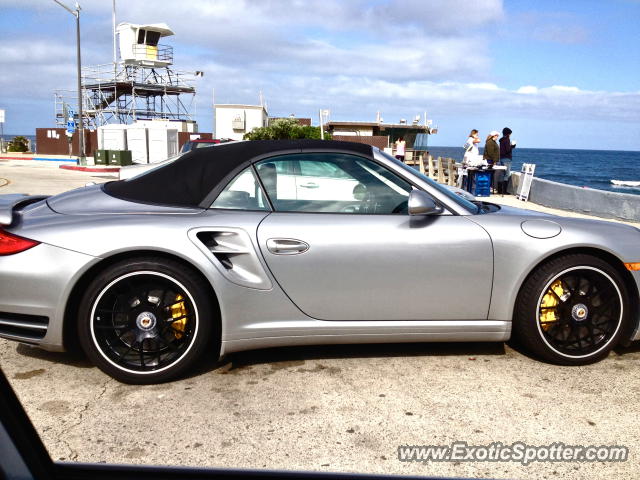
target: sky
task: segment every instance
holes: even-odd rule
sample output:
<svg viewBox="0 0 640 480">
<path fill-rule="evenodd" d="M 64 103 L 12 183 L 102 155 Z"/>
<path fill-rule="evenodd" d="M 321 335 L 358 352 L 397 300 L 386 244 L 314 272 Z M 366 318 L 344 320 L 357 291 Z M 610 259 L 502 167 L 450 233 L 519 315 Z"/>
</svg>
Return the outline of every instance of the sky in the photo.
<svg viewBox="0 0 640 480">
<path fill-rule="evenodd" d="M 509 126 L 519 147 L 640 150 L 640 0 L 533 0 L 153 0 L 117 0 L 117 22 L 167 23 L 176 34 L 161 41 L 174 47 L 174 69 L 205 72 L 198 82 L 194 111 L 201 131 L 212 131 L 214 90 L 216 103 L 258 104 L 261 91 L 271 116 L 312 117 L 316 125 L 319 109 L 329 109 L 331 121 L 375 121 L 378 110 L 388 124 L 426 114 L 440 130 L 429 142 L 441 146 L 462 146 L 471 128 L 479 129 L 482 136 Z M 0 0 L 0 109 L 6 109 L 5 134 L 34 134 L 36 127 L 54 126 L 54 89 L 73 89 L 76 81 L 75 19 L 52 0 Z M 81 0 L 82 65 L 108 64 L 113 58 L 111 0 Z"/>
</svg>

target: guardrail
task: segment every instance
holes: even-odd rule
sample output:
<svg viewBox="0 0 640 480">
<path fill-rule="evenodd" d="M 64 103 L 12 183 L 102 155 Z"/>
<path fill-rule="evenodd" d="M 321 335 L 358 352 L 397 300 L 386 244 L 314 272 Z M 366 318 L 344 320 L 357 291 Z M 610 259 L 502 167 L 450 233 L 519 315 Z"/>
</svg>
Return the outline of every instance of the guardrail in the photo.
<svg viewBox="0 0 640 480">
<path fill-rule="evenodd" d="M 528 200 L 544 206 L 605 218 L 611 218 L 635 222 L 640 222 L 640 195 L 620 193 L 570 185 L 534 177 L 532 182 Z M 508 192 L 516 194 L 522 175 L 518 172 L 512 172 Z"/>
</svg>

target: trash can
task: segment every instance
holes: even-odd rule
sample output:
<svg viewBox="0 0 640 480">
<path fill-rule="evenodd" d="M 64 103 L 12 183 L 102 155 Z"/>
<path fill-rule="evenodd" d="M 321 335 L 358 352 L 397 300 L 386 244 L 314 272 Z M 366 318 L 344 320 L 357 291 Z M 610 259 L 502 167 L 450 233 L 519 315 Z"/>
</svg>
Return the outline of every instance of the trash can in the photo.
<svg viewBox="0 0 640 480">
<path fill-rule="evenodd" d="M 105 150 L 103 149 L 101 150 L 96 150 L 94 153 L 94 163 L 97 165 L 107 165 L 109 162 L 109 150 Z"/>
<path fill-rule="evenodd" d="M 109 158 L 109 165 L 113 165 L 126 166 L 132 164 L 132 152 L 128 150 L 110 150 L 108 158 Z"/>
<path fill-rule="evenodd" d="M 492 174 L 494 173 L 490 170 L 472 170 L 468 172 L 469 176 L 468 182 L 469 188 L 469 192 L 476 197 L 489 197 L 491 192 Z"/>
</svg>

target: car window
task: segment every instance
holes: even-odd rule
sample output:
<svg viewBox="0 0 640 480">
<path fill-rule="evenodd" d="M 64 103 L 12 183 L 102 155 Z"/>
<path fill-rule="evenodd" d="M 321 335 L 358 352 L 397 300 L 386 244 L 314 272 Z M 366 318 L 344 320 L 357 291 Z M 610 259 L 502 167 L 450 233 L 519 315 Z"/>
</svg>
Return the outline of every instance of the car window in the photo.
<svg viewBox="0 0 640 480">
<path fill-rule="evenodd" d="M 433 188 L 444 194 L 450 200 L 464 207 L 468 211 L 472 213 L 480 213 L 481 211 L 479 207 L 470 201 L 452 191 L 448 188 L 438 183 L 422 173 L 417 169 L 402 162 L 381 150 L 378 150 L 378 154 L 414 176 L 418 177 Z"/>
<path fill-rule="evenodd" d="M 347 173 L 334 163 L 330 161 L 320 161 L 309 159 L 302 159 L 299 163 L 301 176 L 303 176 L 333 178 L 350 178 L 349 174 Z"/>
<path fill-rule="evenodd" d="M 268 203 L 256 178 L 251 167 L 248 167 L 232 180 L 212 204 L 211 208 L 242 210 L 270 210 Z"/>
<path fill-rule="evenodd" d="M 216 142 L 194 142 L 194 147 L 195 149 L 202 148 L 207 148 L 216 145 Z"/>
<path fill-rule="evenodd" d="M 314 153 L 286 155 L 263 160 L 256 165 L 259 176 L 276 211 L 287 212 L 370 214 L 393 214 L 406 213 L 408 198 L 412 187 L 409 183 L 370 159 L 353 155 L 333 153 Z M 298 164 L 298 170 L 291 168 Z"/>
<path fill-rule="evenodd" d="M 299 162 L 294 160 L 283 160 L 276 163 L 276 167 L 278 174 L 283 175 L 295 175 Z"/>
</svg>

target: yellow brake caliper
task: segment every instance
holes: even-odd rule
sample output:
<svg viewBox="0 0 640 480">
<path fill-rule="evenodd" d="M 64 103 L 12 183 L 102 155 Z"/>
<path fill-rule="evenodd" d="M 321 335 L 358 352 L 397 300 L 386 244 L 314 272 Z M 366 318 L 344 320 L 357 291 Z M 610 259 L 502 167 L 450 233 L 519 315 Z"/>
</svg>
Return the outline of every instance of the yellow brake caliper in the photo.
<svg viewBox="0 0 640 480">
<path fill-rule="evenodd" d="M 551 285 L 542 300 L 540 307 L 539 320 L 542 327 L 546 331 L 550 328 L 552 324 L 560 319 L 555 307 L 560 303 L 558 299 L 564 295 L 564 290 L 560 281 L 558 280 Z M 553 294 L 554 291 L 556 295 Z"/>
<path fill-rule="evenodd" d="M 172 318 L 175 319 L 179 319 L 172 322 L 172 329 L 176 339 L 181 339 L 185 331 L 187 320 L 186 316 L 188 315 L 184 300 L 182 295 L 178 294 L 175 299 L 175 303 L 171 305 L 170 309 Z"/>
</svg>

